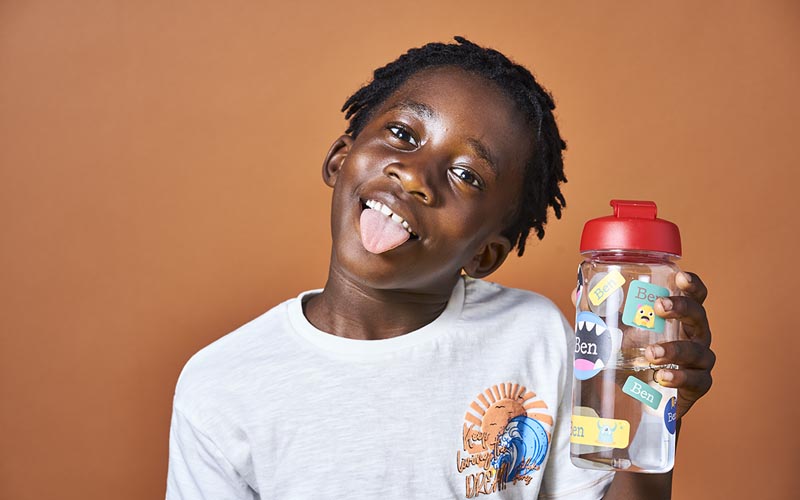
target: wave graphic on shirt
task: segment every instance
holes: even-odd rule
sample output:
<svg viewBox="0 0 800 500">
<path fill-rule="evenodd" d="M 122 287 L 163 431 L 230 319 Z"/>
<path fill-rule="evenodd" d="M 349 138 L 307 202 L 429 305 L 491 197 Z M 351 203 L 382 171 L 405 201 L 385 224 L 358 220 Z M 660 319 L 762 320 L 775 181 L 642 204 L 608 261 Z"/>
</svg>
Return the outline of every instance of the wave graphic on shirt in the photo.
<svg viewBox="0 0 800 500">
<path fill-rule="evenodd" d="M 499 437 L 497 454 L 492 461 L 492 466 L 502 473 L 502 480 L 508 482 L 538 469 L 543 462 L 548 450 L 549 443 L 548 436 L 543 427 L 537 420 L 524 416 L 520 416 L 511 420 L 506 427 L 505 432 Z"/>
</svg>

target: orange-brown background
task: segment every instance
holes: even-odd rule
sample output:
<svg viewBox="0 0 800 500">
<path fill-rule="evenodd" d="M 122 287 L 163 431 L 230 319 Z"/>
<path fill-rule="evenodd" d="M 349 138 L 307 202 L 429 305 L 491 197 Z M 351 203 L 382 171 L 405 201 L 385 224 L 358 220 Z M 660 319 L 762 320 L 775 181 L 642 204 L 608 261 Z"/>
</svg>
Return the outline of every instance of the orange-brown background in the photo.
<svg viewBox="0 0 800 500">
<path fill-rule="evenodd" d="M 522 259 L 513 258 L 492 278 L 505 284 L 538 290 L 569 311 L 581 226 L 586 219 L 608 213 L 610 197 L 655 199 L 663 216 L 680 224 L 684 238 L 683 268 L 698 271 L 712 290 L 708 302 L 718 360 L 713 391 L 687 416 L 678 451 L 675 498 L 791 498 L 798 488 L 798 341 L 797 286 L 798 137 L 800 72 L 800 7 L 793 1 L 550 2 L 532 1 L 327 2 L 61 1 L 0 1 L 0 294 L 1 499 L 147 499 L 164 497 L 171 396 L 179 370 L 193 352 L 280 301 L 325 282 L 328 251 L 328 191 L 319 178 L 320 164 L 330 143 L 346 126 L 338 111 L 346 96 L 371 77 L 371 71 L 410 47 L 460 34 L 501 50 L 531 68 L 556 96 L 561 127 L 568 141 L 568 211 Z"/>
</svg>

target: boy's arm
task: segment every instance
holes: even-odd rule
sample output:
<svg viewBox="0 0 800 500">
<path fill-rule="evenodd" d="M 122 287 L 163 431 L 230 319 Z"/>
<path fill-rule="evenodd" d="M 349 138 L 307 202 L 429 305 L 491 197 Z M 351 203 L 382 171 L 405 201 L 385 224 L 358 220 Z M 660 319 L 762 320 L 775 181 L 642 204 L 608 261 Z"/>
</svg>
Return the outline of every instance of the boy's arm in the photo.
<svg viewBox="0 0 800 500">
<path fill-rule="evenodd" d="M 178 409 L 174 407 L 170 432 L 169 457 L 169 466 L 166 496 L 166 500 L 181 500 L 185 499 L 198 500 L 238 499 L 243 500 L 253 500 L 257 498 L 256 494 L 242 478 L 214 442 L 194 425 Z"/>
<path fill-rule="evenodd" d="M 681 367 L 677 370 L 661 369 L 656 374 L 656 379 L 662 386 L 678 388 L 678 395 L 676 440 L 680 429 L 681 419 L 695 402 L 708 392 L 712 384 L 711 371 L 717 358 L 710 348 L 711 334 L 705 310 L 702 304 L 707 296 L 707 289 L 698 276 L 690 273 L 679 273 L 675 281 L 685 296 L 657 300 L 655 310 L 659 316 L 680 320 L 687 339 L 658 345 L 660 350 L 653 346 L 647 348 L 647 357 L 654 364 L 675 364 Z M 671 499 L 672 471 L 662 474 L 617 473 L 603 499 Z"/>
<path fill-rule="evenodd" d="M 631 473 L 621 472 L 615 474 L 613 482 L 603 497 L 603 500 L 621 500 L 636 499 L 659 500 L 663 499 L 668 500 L 671 498 L 672 478 L 673 473 L 671 469 L 669 472 L 661 474 Z M 681 422 L 678 419 L 676 429 L 676 441 L 679 434 Z"/>
<path fill-rule="evenodd" d="M 616 473 L 610 488 L 603 497 L 603 500 L 627 500 L 632 499 L 665 500 L 669 500 L 671 496 L 672 471 L 661 474 L 627 473 Z"/>
</svg>

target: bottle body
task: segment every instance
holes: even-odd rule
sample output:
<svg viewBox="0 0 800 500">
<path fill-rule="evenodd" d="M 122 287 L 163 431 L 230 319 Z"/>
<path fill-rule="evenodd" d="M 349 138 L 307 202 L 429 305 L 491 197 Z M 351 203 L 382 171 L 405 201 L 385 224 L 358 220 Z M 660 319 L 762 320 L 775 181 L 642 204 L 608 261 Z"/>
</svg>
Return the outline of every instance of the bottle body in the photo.
<svg viewBox="0 0 800 500">
<path fill-rule="evenodd" d="M 666 320 L 655 315 L 654 304 L 658 297 L 679 295 L 674 276 L 680 270 L 672 261 L 673 255 L 656 252 L 628 251 L 587 252 L 579 269 L 574 360 L 572 427 L 570 452 L 573 463 L 581 468 L 656 473 L 670 471 L 674 464 L 677 390 L 658 385 L 654 379 L 656 370 L 675 366 L 652 366 L 645 357 L 645 349 L 648 345 L 678 340 L 679 324 L 676 320 Z"/>
</svg>

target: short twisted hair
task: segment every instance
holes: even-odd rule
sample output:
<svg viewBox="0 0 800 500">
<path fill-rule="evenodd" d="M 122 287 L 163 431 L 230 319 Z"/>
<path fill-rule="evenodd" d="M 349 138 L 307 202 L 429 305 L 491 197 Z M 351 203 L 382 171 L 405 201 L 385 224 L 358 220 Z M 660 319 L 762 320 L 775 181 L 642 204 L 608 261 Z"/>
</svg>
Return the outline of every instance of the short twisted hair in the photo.
<svg viewBox="0 0 800 500">
<path fill-rule="evenodd" d="M 567 146 L 560 135 L 553 113 L 555 105 L 551 96 L 535 79 L 528 69 L 513 62 L 496 50 L 479 46 L 462 37 L 455 36 L 456 43 L 432 43 L 410 50 L 391 63 L 374 71 L 373 79 L 347 99 L 342 109 L 350 123 L 346 132 L 356 138 L 385 100 L 414 74 L 425 69 L 444 66 L 453 66 L 481 76 L 495 83 L 500 90 L 513 100 L 532 128 L 533 156 L 526 163 L 521 198 L 512 214 L 511 221 L 503 233 L 518 250 L 518 256 L 523 255 L 526 241 L 532 228 L 539 239 L 543 238 L 549 207 L 553 209 L 556 218 L 560 218 L 566 203 L 559 185 L 567 181 L 563 169 L 563 152 Z"/>
</svg>

